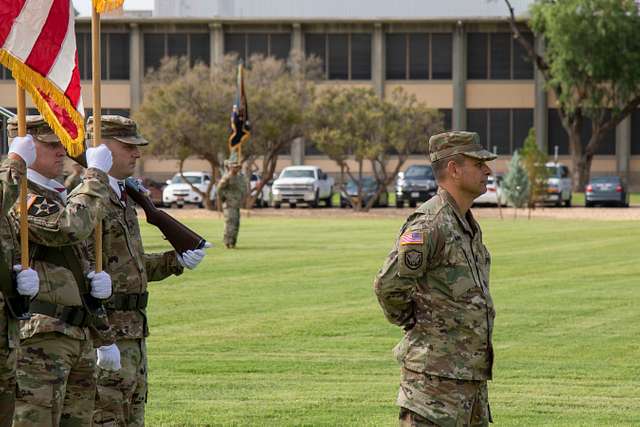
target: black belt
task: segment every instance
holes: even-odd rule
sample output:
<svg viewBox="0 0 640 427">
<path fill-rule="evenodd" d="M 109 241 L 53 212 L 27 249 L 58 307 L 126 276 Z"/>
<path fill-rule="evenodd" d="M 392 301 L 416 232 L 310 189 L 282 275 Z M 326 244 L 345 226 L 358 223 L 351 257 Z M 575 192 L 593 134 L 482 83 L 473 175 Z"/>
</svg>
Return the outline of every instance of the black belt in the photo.
<svg viewBox="0 0 640 427">
<path fill-rule="evenodd" d="M 83 327 L 89 325 L 90 319 L 87 310 L 82 306 L 66 306 L 43 301 L 33 300 L 30 305 L 30 311 L 33 313 L 42 314 L 53 317 L 73 326 Z"/>
<path fill-rule="evenodd" d="M 114 293 L 105 305 L 109 310 L 132 311 L 146 308 L 148 301 L 148 292 L 138 294 L 132 293 Z"/>
</svg>

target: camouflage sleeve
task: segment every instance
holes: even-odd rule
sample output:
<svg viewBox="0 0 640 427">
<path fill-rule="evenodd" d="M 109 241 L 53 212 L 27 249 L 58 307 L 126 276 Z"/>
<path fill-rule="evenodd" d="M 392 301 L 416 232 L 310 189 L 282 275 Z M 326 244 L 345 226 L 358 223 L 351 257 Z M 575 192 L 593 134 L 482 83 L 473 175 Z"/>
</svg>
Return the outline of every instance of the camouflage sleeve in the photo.
<svg viewBox="0 0 640 427">
<path fill-rule="evenodd" d="M 38 209 L 39 203 L 41 204 L 47 200 L 37 200 L 43 196 L 35 196 L 34 200 L 30 201 L 30 206 L 28 211 L 29 231 L 29 238 L 34 242 L 49 246 L 61 246 L 78 243 L 90 237 L 104 209 L 104 201 L 108 200 L 108 178 L 106 174 L 98 169 L 91 168 L 87 170 L 84 182 L 68 195 L 66 206 L 62 209 L 48 205 L 46 209 Z"/>
<path fill-rule="evenodd" d="M 15 203 L 19 196 L 19 179 L 25 174 L 26 168 L 25 163 L 19 160 L 5 159 L 0 166 L 0 210 L 2 215 L 7 214 Z"/>
<path fill-rule="evenodd" d="M 394 247 L 374 280 L 374 289 L 379 303 L 382 308 L 386 318 L 392 323 L 410 330 L 414 323 L 414 294 L 418 279 L 425 274 L 439 245 L 437 234 L 423 224 L 409 223 L 402 230 Z"/>
<path fill-rule="evenodd" d="M 182 274 L 184 269 L 178 262 L 175 251 L 169 251 L 162 253 L 144 254 L 145 269 L 147 273 L 147 277 L 148 281 L 160 281 L 171 275 L 175 275 L 177 276 Z"/>
</svg>

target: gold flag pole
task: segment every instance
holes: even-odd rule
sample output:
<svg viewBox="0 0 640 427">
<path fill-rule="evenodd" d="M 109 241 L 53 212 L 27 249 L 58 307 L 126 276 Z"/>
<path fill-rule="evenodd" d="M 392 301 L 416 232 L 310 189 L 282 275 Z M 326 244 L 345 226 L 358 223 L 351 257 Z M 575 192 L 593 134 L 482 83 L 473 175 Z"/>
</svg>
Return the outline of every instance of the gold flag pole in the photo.
<svg viewBox="0 0 640 427">
<path fill-rule="evenodd" d="M 21 257 L 21 263 L 23 270 L 29 268 L 29 259 L 27 203 L 27 177 L 25 173 L 20 179 L 20 192 L 19 199 L 20 217 L 19 221 L 20 225 Z M 17 99 L 18 135 L 18 136 L 22 137 L 26 136 L 26 110 L 25 91 L 16 79 Z"/>
<path fill-rule="evenodd" d="M 100 15 L 97 11 L 94 4 L 92 7 L 92 68 L 93 110 L 93 146 L 96 147 L 100 145 L 101 141 L 101 92 L 100 85 L 101 81 L 100 46 Z M 102 222 L 98 221 L 95 228 L 95 271 L 99 272 L 103 270 L 102 259 Z"/>
</svg>

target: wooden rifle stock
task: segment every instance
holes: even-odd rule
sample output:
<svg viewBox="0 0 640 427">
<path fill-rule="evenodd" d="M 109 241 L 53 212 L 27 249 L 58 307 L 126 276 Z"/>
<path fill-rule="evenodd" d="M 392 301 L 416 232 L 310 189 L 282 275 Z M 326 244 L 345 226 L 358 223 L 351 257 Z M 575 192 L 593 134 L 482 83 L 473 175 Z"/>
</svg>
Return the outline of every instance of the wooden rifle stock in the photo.
<svg viewBox="0 0 640 427">
<path fill-rule="evenodd" d="M 142 191 L 137 181 L 133 178 L 126 178 L 125 184 L 127 195 L 139 205 L 145 213 L 147 222 L 157 227 L 173 247 L 179 255 L 188 250 L 203 249 L 206 242 L 204 238 L 165 212 L 157 208 L 150 199 Z M 85 154 L 84 153 L 77 157 L 70 157 L 75 161 L 85 168 L 87 167 Z"/>
<path fill-rule="evenodd" d="M 157 227 L 173 247 L 177 253 L 181 254 L 188 250 L 203 249 L 206 242 L 205 239 L 175 219 L 165 212 L 157 208 L 149 198 L 141 191 L 138 183 L 133 178 L 128 178 L 125 182 L 127 194 L 130 197 L 142 208 L 145 213 L 147 222 Z"/>
</svg>

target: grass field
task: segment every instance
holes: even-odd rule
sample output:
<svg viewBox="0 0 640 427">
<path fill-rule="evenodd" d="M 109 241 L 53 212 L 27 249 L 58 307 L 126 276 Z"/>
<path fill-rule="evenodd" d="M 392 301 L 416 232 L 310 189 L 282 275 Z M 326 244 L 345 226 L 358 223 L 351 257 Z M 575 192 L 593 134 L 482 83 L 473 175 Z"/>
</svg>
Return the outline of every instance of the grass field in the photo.
<svg viewBox="0 0 640 427">
<path fill-rule="evenodd" d="M 150 385 L 147 425 L 266 425 L 397 426 L 397 409 L 394 405 L 400 371 L 390 354 L 401 332 L 385 321 L 372 292 L 372 278 L 383 260 L 401 223 L 401 219 L 252 218 L 243 221 L 238 250 L 228 251 L 221 246 L 222 220 L 193 220 L 188 223 L 215 243 L 202 267 L 151 286 L 149 355 L 150 363 Z M 490 385 L 490 398 L 496 426 L 589 426 L 640 425 L 640 297 L 638 252 L 640 233 L 636 223 L 626 222 L 536 220 L 483 221 L 485 240 L 493 255 L 492 292 L 497 308 L 494 342 L 496 349 L 495 379 Z M 142 231 L 149 252 L 167 248 L 155 230 L 144 226 Z"/>
</svg>

